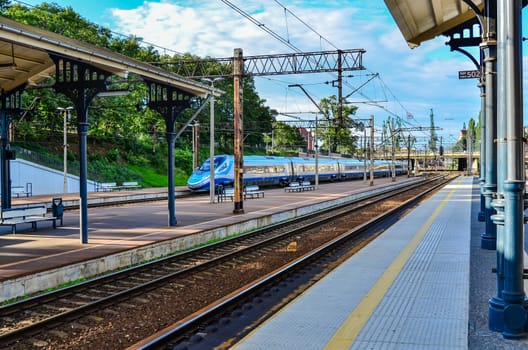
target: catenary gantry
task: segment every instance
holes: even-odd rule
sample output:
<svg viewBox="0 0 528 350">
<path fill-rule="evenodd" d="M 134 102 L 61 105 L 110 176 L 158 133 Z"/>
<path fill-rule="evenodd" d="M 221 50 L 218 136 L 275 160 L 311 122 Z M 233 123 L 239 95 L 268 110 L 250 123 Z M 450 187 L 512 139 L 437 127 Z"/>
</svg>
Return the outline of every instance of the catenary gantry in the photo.
<svg viewBox="0 0 528 350">
<path fill-rule="evenodd" d="M 0 17 L 0 106 L 1 128 L 0 140 L 2 145 L 1 160 L 1 192 L 2 208 L 9 208 L 11 204 L 9 162 L 13 155 L 10 149 L 7 132 L 11 118 L 21 111 L 21 94 L 26 87 L 37 84 L 51 77 L 55 78 L 54 89 L 70 98 L 77 112 L 78 122 L 80 174 L 80 229 L 81 243 L 88 243 L 87 176 L 87 154 L 88 108 L 93 98 L 100 92 L 107 91 L 110 77 L 115 76 L 125 78 L 132 73 L 144 81 L 148 86 L 148 106 L 161 114 L 166 121 L 166 137 L 169 144 L 168 170 L 168 219 L 170 227 L 176 224 L 174 200 L 174 161 L 173 161 L 175 137 L 174 125 L 177 114 L 190 106 L 193 96 L 204 97 L 212 92 L 209 86 L 190 80 L 162 69 L 103 48 L 82 42 L 54 33 Z M 214 94 L 219 94 L 220 90 L 214 90 Z"/>
</svg>

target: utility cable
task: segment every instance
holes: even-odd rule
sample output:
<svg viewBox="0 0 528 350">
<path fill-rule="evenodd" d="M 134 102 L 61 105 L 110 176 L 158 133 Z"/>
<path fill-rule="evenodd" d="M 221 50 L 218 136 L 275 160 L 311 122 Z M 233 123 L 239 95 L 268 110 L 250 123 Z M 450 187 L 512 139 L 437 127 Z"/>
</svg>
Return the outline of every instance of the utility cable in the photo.
<svg viewBox="0 0 528 350">
<path fill-rule="evenodd" d="M 293 50 L 299 53 L 303 51 L 301 50 L 277 33 L 269 28 L 263 23 L 259 21 L 252 16 L 229 1 L 227 0 L 220 0 L 225 4 L 237 12 L 273 37 L 281 42 Z"/>
<path fill-rule="evenodd" d="M 185 54 L 180 52 L 152 43 L 146 41 L 138 37 L 133 36 L 134 40 L 145 45 L 154 47 L 161 50 L 166 53 L 167 52 L 171 52 L 175 55 L 179 56 L 183 56 Z M 97 25 L 98 27 L 115 35 L 126 39 L 131 37 L 130 35 L 126 35 L 112 30 L 96 23 L 90 21 L 83 18 L 86 22 Z M 21 0 L 12 0 L 22 6 L 30 8 L 37 8 L 37 6 L 29 4 Z M 40 11 L 46 12 L 51 15 L 55 15 L 56 13 L 40 8 L 37 9 Z M 64 10 L 64 8 L 57 5 L 59 8 Z"/>
<path fill-rule="evenodd" d="M 314 28 L 304 21 L 290 10 L 287 8 L 277 0 L 273 0 L 280 6 L 284 8 L 285 13 L 288 12 L 296 19 L 314 33 L 319 36 L 320 40 L 322 40 L 329 44 L 331 46 L 338 50 L 338 47 L 331 42 L 314 29 Z"/>
</svg>

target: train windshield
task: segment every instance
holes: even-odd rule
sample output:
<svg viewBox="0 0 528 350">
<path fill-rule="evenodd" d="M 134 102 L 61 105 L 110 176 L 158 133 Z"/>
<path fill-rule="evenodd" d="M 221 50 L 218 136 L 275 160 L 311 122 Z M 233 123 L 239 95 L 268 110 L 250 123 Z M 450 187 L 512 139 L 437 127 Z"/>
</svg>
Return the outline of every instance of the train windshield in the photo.
<svg viewBox="0 0 528 350">
<path fill-rule="evenodd" d="M 198 170 L 201 171 L 206 172 L 210 171 L 210 161 L 208 158 L 200 167 Z M 225 157 L 219 156 L 220 157 L 215 157 L 214 164 L 215 170 L 221 164 L 225 161 Z"/>
</svg>

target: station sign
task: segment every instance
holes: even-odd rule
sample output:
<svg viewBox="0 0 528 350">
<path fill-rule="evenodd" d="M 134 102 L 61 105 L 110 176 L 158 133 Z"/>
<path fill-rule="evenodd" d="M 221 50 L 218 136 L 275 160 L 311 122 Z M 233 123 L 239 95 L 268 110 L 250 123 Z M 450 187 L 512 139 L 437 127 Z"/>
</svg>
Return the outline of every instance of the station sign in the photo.
<svg viewBox="0 0 528 350">
<path fill-rule="evenodd" d="M 474 79 L 472 78 L 479 79 L 480 77 L 480 71 L 478 70 L 469 70 L 465 71 L 459 71 L 458 73 L 459 79 Z"/>
</svg>

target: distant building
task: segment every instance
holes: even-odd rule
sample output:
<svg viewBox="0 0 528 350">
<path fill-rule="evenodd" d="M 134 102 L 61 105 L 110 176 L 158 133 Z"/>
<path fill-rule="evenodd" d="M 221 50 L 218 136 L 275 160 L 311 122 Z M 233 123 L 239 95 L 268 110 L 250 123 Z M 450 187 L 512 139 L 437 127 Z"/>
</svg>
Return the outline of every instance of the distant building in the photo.
<svg viewBox="0 0 528 350">
<path fill-rule="evenodd" d="M 301 135 L 306 142 L 307 144 L 307 149 L 308 151 L 312 151 L 314 150 L 313 143 L 313 137 L 312 132 L 308 130 L 305 128 L 301 127 L 299 130 Z"/>
<path fill-rule="evenodd" d="M 467 131 L 465 123 L 464 122 L 463 127 L 460 131 L 460 133 L 459 140 L 461 141 L 463 150 L 466 151 L 467 149 Z"/>
</svg>

